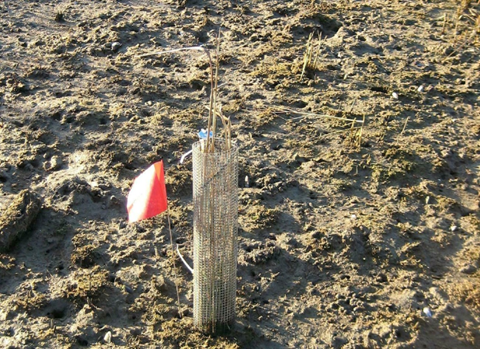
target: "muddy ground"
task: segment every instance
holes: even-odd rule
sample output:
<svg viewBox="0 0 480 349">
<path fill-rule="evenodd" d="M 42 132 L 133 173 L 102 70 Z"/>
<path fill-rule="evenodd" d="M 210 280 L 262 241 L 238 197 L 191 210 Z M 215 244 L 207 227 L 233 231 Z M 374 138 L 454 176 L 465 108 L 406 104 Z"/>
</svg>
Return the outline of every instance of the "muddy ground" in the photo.
<svg viewBox="0 0 480 349">
<path fill-rule="evenodd" d="M 305 348 L 480 348 L 480 176 L 480 54 L 480 5 L 475 1 L 304 1 L 245 1 L 60 0 L 54 1 L 8 0 L 0 2 L 0 203 L 4 219 L 24 220 L 25 212 L 6 209 L 25 188 L 41 201 L 41 208 L 28 232 L 10 249 L 0 254 L 0 346 L 6 348 L 134 347 Z M 228 336 L 209 337 L 193 329 L 192 275 L 171 252 L 166 214 L 135 224 L 127 224 L 126 197 L 134 178 L 153 162 L 164 158 L 173 234 L 187 260 L 192 261 L 192 194 L 191 159 L 179 166 L 179 159 L 197 139 L 197 132 L 205 126 L 210 89 L 208 60 L 204 54 L 192 51 L 145 57 L 141 54 L 202 44 L 213 50 L 219 26 L 222 33 L 220 63 L 220 96 L 224 114 L 232 119 L 234 139 L 240 147 L 240 177 L 239 247 L 236 326 Z M 317 60 L 303 68 L 308 39 L 312 32 Z M 177 304 L 175 284 L 179 287 L 181 306 Z"/>
</svg>

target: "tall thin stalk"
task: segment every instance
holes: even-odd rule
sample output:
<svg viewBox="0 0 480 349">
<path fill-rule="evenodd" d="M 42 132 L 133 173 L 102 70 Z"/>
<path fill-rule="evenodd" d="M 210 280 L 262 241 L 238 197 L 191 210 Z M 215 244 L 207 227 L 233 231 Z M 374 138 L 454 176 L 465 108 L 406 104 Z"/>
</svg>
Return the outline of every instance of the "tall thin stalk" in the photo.
<svg viewBox="0 0 480 349">
<path fill-rule="evenodd" d="M 219 61 L 220 51 L 220 31 L 219 29 L 216 48 L 216 57 L 215 64 L 209 50 L 203 46 L 199 46 L 187 47 L 152 53 L 142 55 L 138 57 L 145 57 L 155 55 L 159 55 L 189 50 L 203 51 L 208 57 L 210 69 L 210 83 L 211 87 L 208 112 L 207 127 L 207 135 L 204 152 L 213 153 L 215 150 L 215 143 L 214 141 L 217 129 L 217 117 L 220 117 L 224 128 L 224 133 L 227 149 L 230 149 L 231 141 L 231 121 L 221 113 L 221 108 L 217 106 L 218 100 Z"/>
</svg>

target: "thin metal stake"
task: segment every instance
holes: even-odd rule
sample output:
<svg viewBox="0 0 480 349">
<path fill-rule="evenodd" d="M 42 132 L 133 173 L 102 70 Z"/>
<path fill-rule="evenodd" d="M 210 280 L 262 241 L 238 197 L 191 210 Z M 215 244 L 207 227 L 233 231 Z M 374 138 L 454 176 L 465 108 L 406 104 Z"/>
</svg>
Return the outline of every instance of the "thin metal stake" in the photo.
<svg viewBox="0 0 480 349">
<path fill-rule="evenodd" d="M 177 283 L 177 277 L 175 267 L 176 269 L 175 257 L 174 259 L 175 252 L 173 242 L 173 237 L 171 228 L 171 224 L 169 212 L 169 208 L 167 206 L 167 215 L 168 223 L 170 238 L 170 242 L 172 251 L 173 267 L 173 272 L 175 280 L 175 285 L 176 289 L 177 299 L 178 312 L 180 315 L 180 300 L 179 289 Z"/>
</svg>

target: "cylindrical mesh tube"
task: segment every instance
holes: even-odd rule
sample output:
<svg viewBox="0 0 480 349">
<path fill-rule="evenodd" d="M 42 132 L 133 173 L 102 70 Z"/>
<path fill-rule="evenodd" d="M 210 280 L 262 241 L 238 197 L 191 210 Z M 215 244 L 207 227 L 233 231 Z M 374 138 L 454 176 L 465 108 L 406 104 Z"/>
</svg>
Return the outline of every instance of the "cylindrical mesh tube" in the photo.
<svg viewBox="0 0 480 349">
<path fill-rule="evenodd" d="M 232 145 L 228 150 L 224 141 L 215 139 L 215 152 L 203 152 L 207 141 L 201 140 L 193 145 L 193 192 L 194 214 L 194 242 L 193 246 L 194 262 L 194 322 L 196 327 L 207 333 L 220 333 L 229 330 L 233 325 L 235 317 L 236 277 L 237 262 L 238 208 L 238 148 Z"/>
</svg>

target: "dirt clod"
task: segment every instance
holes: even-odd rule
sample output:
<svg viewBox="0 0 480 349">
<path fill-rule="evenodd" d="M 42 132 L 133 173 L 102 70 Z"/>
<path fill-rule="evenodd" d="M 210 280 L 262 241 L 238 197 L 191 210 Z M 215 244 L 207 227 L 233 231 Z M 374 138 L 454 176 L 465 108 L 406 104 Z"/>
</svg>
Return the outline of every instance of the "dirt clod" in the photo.
<svg viewBox="0 0 480 349">
<path fill-rule="evenodd" d="M 10 250 L 23 236 L 28 230 L 30 226 L 36 218 L 41 209 L 42 203 L 35 193 L 28 190 L 24 190 L 17 195 L 9 206 L 1 213 L 0 220 L 0 252 L 5 252 Z"/>
</svg>

